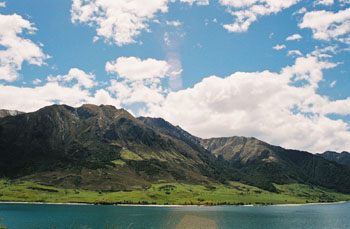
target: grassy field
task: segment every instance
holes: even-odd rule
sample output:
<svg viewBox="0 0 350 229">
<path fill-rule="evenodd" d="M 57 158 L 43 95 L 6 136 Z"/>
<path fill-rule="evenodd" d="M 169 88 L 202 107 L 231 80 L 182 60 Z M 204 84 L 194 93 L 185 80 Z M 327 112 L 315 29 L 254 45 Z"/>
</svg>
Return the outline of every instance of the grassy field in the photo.
<svg viewBox="0 0 350 229">
<path fill-rule="evenodd" d="M 282 185 L 275 185 L 280 193 L 273 193 L 240 183 L 232 182 L 228 185 L 212 186 L 204 186 L 173 183 L 153 184 L 149 189 L 130 191 L 108 192 L 100 192 L 84 190 L 64 189 L 41 185 L 29 182 L 13 182 L 4 180 L 0 180 L 0 201 L 27 202 L 85 203 L 101 203 L 148 204 L 174 204 L 215 205 L 222 204 L 249 205 L 294 204 L 345 201 L 350 200 L 350 195 L 336 193 L 331 191 L 305 185 L 298 184 Z"/>
</svg>

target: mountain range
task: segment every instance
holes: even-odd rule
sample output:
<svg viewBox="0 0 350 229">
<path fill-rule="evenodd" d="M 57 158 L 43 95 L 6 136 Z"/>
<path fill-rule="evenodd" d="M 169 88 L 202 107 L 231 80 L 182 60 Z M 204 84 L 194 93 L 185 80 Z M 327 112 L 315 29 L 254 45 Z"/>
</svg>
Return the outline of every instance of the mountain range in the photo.
<svg viewBox="0 0 350 229">
<path fill-rule="evenodd" d="M 3 116 L 0 120 L 0 176 L 7 179 L 28 180 L 57 187 L 107 191 L 132 190 L 146 188 L 155 183 L 174 182 L 189 184 L 213 185 L 236 181 L 258 187 L 270 191 L 277 192 L 274 184 L 287 184 L 298 183 L 321 187 L 344 193 L 350 193 L 350 168 L 321 156 L 302 151 L 286 149 L 266 143 L 255 138 L 239 137 L 232 137 L 201 139 L 174 125 L 160 118 L 141 117 L 135 118 L 125 110 L 106 105 L 95 105 L 87 104 L 77 108 L 64 105 L 54 105 L 45 107 L 35 112 L 27 113 L 2 112 Z"/>
<path fill-rule="evenodd" d="M 332 151 L 327 151 L 322 154 L 317 154 L 317 155 L 326 159 L 330 161 L 333 161 L 339 164 L 346 165 L 346 166 L 350 166 L 350 153 L 345 151 L 339 153 Z"/>
</svg>

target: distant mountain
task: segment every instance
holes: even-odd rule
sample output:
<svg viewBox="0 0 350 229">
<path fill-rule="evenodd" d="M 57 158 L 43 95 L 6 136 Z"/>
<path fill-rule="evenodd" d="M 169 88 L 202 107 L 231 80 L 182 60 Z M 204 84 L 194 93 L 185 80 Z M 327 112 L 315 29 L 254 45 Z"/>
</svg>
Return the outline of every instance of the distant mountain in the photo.
<svg viewBox="0 0 350 229">
<path fill-rule="evenodd" d="M 39 183 L 58 187 L 108 191 L 143 189 L 154 183 L 172 182 L 207 185 L 226 184 L 230 181 L 237 181 L 272 191 L 277 191 L 274 184 L 299 183 L 318 186 L 350 194 L 350 168 L 306 152 L 286 149 L 277 146 L 273 146 L 254 138 L 237 137 L 202 139 L 192 135 L 178 126 L 175 126 L 161 118 L 138 117 L 137 119 L 125 110 L 103 105 L 99 106 L 87 104 L 77 108 L 64 105 L 56 105 L 45 107 L 35 112 L 3 117 L 0 121 L 0 177 L 23 180 L 29 180 Z"/>
<path fill-rule="evenodd" d="M 350 153 L 348 152 L 342 151 L 344 152 L 339 153 L 331 151 L 327 151 L 322 154 L 317 154 L 317 155 L 326 159 L 330 161 L 333 161 L 339 164 L 346 165 L 346 166 L 350 166 Z"/>
<path fill-rule="evenodd" d="M 238 137 L 229 137 L 225 138 L 220 138 L 202 139 L 201 144 L 204 148 L 212 152 L 225 160 L 230 162 L 231 166 L 239 169 L 244 174 L 250 174 L 242 178 L 244 182 L 253 185 L 269 190 L 274 191 L 273 183 L 285 184 L 286 183 L 302 183 L 320 186 L 344 192 L 350 192 L 350 169 L 343 166 L 307 152 L 294 150 L 285 149 L 281 147 L 271 145 L 254 138 Z"/>
<path fill-rule="evenodd" d="M 10 110 L 0 109 L 0 118 L 2 118 L 8 116 L 15 116 L 19 114 L 23 114 L 24 112 L 19 111 L 15 110 Z"/>
</svg>

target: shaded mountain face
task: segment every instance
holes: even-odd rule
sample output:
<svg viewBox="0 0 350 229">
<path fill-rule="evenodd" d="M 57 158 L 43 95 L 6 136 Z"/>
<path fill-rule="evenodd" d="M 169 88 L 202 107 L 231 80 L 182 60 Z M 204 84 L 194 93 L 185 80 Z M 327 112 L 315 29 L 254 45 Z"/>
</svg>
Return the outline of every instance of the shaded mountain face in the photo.
<svg viewBox="0 0 350 229">
<path fill-rule="evenodd" d="M 192 135 L 178 126 L 174 126 L 168 122 L 161 118 L 139 117 L 138 119 L 146 125 L 154 130 L 171 137 L 176 139 L 188 145 L 194 150 L 199 153 L 202 160 L 209 166 L 210 170 L 202 171 L 202 173 L 209 177 L 213 178 L 221 183 L 226 183 L 230 180 L 239 181 L 243 175 L 238 169 L 232 166 L 226 161 L 217 159 L 216 155 L 209 150 L 205 149 L 201 144 L 201 139 L 197 137 Z"/>
<path fill-rule="evenodd" d="M 198 151 L 192 146 L 183 141 L 149 127 L 122 109 L 117 109 L 112 106 L 106 106 L 84 105 L 78 109 L 63 105 L 54 105 L 43 108 L 36 112 L 10 116 L 0 119 L 0 176 L 15 177 L 24 177 L 36 180 L 46 184 L 67 187 L 76 187 L 92 189 L 114 190 L 138 188 L 146 186 L 153 182 L 166 181 L 178 181 L 190 183 L 211 183 L 207 177 L 211 173 L 212 169 L 202 158 L 213 157 L 208 151 Z"/>
<path fill-rule="evenodd" d="M 342 151 L 344 152 L 339 153 L 331 151 L 327 151 L 322 154 L 317 154 L 317 155 L 330 161 L 333 161 L 339 164 L 346 165 L 346 166 L 350 166 L 350 153 L 348 152 Z"/>
<path fill-rule="evenodd" d="M 15 110 L 10 110 L 0 109 L 0 118 L 2 118 L 8 116 L 15 116 L 19 114 L 23 114 L 24 112 L 19 111 Z"/>
<path fill-rule="evenodd" d="M 241 178 L 243 182 L 250 184 L 269 190 L 274 191 L 273 183 L 285 184 L 286 183 L 301 183 L 321 186 L 343 192 L 350 192 L 350 172 L 349 168 L 343 166 L 307 152 L 286 149 L 279 147 L 270 145 L 255 138 L 235 137 L 229 137 L 227 138 L 221 138 L 201 139 L 201 145 L 206 149 L 212 152 L 230 163 L 232 167 L 238 168 L 242 173 L 247 175 Z"/>
</svg>

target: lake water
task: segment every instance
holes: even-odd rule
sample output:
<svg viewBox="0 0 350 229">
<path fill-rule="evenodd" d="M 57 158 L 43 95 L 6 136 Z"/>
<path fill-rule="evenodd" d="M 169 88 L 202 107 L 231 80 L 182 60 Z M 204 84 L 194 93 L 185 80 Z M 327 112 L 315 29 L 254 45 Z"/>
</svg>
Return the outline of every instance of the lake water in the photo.
<svg viewBox="0 0 350 229">
<path fill-rule="evenodd" d="M 9 229 L 14 228 L 36 229 L 39 228 L 101 228 L 105 229 L 110 228 L 208 228 L 264 228 L 268 229 L 279 228 L 287 229 L 306 228 L 311 229 L 332 228 L 350 228 L 350 203 L 315 205 L 293 206 L 264 206 L 259 207 L 237 206 L 226 206 L 206 207 L 200 206 L 178 207 L 154 207 L 132 206 L 92 205 L 52 205 L 30 204 L 6 204 L 2 203 L 0 206 L 0 216 L 3 220 L 0 225 L 5 226 Z"/>
</svg>

